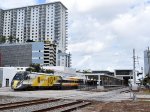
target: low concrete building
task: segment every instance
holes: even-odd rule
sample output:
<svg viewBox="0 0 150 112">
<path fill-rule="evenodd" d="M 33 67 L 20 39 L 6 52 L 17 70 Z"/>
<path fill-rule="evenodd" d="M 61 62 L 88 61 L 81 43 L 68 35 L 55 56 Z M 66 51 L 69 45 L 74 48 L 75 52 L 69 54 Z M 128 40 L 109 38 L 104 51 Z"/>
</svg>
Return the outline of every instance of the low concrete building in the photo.
<svg viewBox="0 0 150 112">
<path fill-rule="evenodd" d="M 16 73 L 20 71 L 25 71 L 27 67 L 0 67 L 0 87 L 9 87 L 11 84 L 11 82 Z"/>
<path fill-rule="evenodd" d="M 105 73 L 82 73 L 82 75 L 80 74 L 82 76 L 85 76 L 85 81 L 88 85 L 99 86 L 105 86 L 103 87 L 110 86 L 119 86 L 123 85 L 123 80 L 114 76 L 109 75 Z"/>
<path fill-rule="evenodd" d="M 124 85 L 128 85 L 129 83 L 129 79 L 133 79 L 133 70 L 131 69 L 117 69 L 119 70 L 115 70 L 114 74 L 116 78 L 118 78 L 123 79 L 124 83 Z"/>
<path fill-rule="evenodd" d="M 0 65 L 1 67 L 12 66 L 19 66 L 23 67 L 28 66 L 32 63 L 32 44 L 1 44 L 0 47 Z"/>
<path fill-rule="evenodd" d="M 43 65 L 44 61 L 44 43 L 42 42 L 31 42 L 31 43 L 15 44 L 1 44 L 0 47 L 0 66 L 3 67 L 14 66 L 14 67 L 18 66 L 23 67 L 29 66 L 30 64 L 35 63 L 42 65 Z"/>
<path fill-rule="evenodd" d="M 101 70 L 95 70 L 91 72 L 94 73 L 100 73 L 109 75 L 114 76 L 114 72 L 112 72 L 104 70 L 102 71 L 103 70 L 99 71 Z"/>
</svg>

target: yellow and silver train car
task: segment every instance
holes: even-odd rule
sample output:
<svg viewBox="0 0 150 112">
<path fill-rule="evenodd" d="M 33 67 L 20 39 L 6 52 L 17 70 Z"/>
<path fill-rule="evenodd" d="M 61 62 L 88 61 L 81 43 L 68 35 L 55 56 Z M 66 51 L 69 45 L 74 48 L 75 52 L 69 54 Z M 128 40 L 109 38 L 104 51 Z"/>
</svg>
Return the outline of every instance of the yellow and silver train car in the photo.
<svg viewBox="0 0 150 112">
<path fill-rule="evenodd" d="M 78 87 L 82 81 L 81 79 L 69 78 L 69 77 L 65 79 L 64 80 L 61 76 L 57 76 L 44 73 L 34 73 L 22 72 L 18 72 L 14 77 L 11 83 L 11 88 L 15 90 L 21 90 L 38 89 L 59 89 L 74 88 L 78 88 Z"/>
</svg>

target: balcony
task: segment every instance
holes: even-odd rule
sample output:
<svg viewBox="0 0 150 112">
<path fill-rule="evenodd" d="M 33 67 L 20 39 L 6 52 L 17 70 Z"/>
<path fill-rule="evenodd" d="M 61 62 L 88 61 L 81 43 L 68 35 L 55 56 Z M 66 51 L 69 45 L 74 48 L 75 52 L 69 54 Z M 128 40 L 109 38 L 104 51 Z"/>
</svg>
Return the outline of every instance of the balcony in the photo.
<svg viewBox="0 0 150 112">
<path fill-rule="evenodd" d="M 44 51 L 44 54 L 49 54 L 49 51 Z"/>
<path fill-rule="evenodd" d="M 50 57 L 55 58 L 57 56 L 53 54 L 51 55 L 50 56 Z"/>
<path fill-rule="evenodd" d="M 58 20 L 62 19 L 61 18 L 61 16 L 59 15 L 55 15 L 55 21 Z"/>
<path fill-rule="evenodd" d="M 61 5 L 59 4 L 55 4 L 55 8 L 56 10 L 61 9 Z"/>
<path fill-rule="evenodd" d="M 45 59 L 49 60 L 51 58 L 48 56 L 44 56 L 44 60 Z"/>
<path fill-rule="evenodd" d="M 60 30 L 54 30 L 54 31 L 56 35 L 55 36 L 60 34 Z"/>
<path fill-rule="evenodd" d="M 49 60 L 45 60 L 44 63 L 44 64 L 47 63 L 45 64 L 49 63 Z"/>
<path fill-rule="evenodd" d="M 55 24 L 54 28 L 60 28 L 60 24 Z"/>
<path fill-rule="evenodd" d="M 57 32 L 61 30 L 60 27 L 55 27 L 55 31 Z"/>
</svg>

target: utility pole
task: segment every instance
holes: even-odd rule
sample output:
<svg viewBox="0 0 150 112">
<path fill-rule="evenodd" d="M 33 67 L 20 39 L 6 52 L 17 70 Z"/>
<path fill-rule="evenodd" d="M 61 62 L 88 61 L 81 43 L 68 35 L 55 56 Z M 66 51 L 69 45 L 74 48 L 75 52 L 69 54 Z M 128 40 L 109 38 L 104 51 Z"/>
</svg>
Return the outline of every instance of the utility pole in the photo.
<svg viewBox="0 0 150 112">
<path fill-rule="evenodd" d="M 133 78 L 134 84 L 136 84 L 136 80 L 135 67 L 135 61 L 136 63 L 135 58 L 136 60 L 135 53 L 135 49 L 133 49 Z"/>
<path fill-rule="evenodd" d="M 143 85 L 143 67 L 141 67 L 142 77 L 142 87 Z"/>
<path fill-rule="evenodd" d="M 148 68 L 149 66 L 148 71 L 148 77 L 150 77 L 150 55 L 149 46 L 148 48 L 147 54 L 148 62 Z"/>
</svg>

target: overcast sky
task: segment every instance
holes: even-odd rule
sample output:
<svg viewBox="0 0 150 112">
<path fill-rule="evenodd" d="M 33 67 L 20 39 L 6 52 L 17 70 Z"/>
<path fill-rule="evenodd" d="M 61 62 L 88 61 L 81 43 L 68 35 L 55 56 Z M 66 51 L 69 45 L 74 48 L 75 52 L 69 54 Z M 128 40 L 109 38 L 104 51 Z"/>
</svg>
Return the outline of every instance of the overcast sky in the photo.
<svg viewBox="0 0 150 112">
<path fill-rule="evenodd" d="M 144 59 L 143 52 L 150 44 L 150 29 L 149 31 L 150 23 L 150 0 L 60 0 L 68 9 L 69 15 L 69 29 L 68 27 L 69 35 L 69 43 L 68 50 L 72 55 L 72 64 L 73 68 L 82 69 L 102 70 L 125 69 L 132 68 L 132 51 L 134 47 L 136 49 L 136 53 L 139 57 L 139 64 L 136 65 L 138 70 L 143 64 Z M 0 7 L 5 9 L 24 6 L 43 3 L 47 2 L 58 1 L 58 0 L 0 0 Z"/>
</svg>

